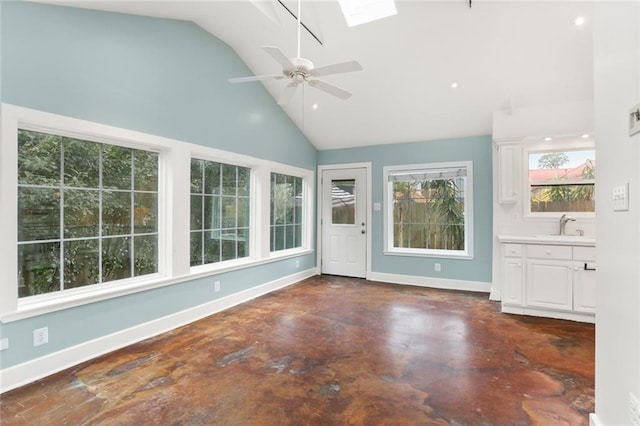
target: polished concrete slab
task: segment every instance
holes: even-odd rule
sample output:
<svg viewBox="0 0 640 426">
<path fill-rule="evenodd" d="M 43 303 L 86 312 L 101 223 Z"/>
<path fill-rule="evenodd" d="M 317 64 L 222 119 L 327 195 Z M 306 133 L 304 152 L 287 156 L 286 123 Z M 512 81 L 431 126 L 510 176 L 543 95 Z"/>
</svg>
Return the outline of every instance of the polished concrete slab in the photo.
<svg viewBox="0 0 640 426">
<path fill-rule="evenodd" d="M 339 277 L 319 276 L 151 339 L 114 352 L 32 384 L 3 394 L 0 403 L 1 424 L 7 425 L 303 425 L 588 425 L 588 413 L 594 411 L 594 325 L 580 323 L 501 314 L 498 303 L 487 301 L 487 295 L 384 284 Z"/>
</svg>

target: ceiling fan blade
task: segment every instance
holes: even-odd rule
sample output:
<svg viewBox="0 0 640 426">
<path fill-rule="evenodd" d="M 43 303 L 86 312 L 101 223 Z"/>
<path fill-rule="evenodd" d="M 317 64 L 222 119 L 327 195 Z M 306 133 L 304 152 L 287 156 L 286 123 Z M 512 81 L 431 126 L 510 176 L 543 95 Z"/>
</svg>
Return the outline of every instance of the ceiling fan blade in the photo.
<svg viewBox="0 0 640 426">
<path fill-rule="evenodd" d="M 352 96 L 350 92 L 321 80 L 308 80 L 309 85 L 339 98 L 345 100 Z"/>
<path fill-rule="evenodd" d="M 285 76 L 281 74 L 278 74 L 274 75 L 270 75 L 252 76 L 244 77 L 230 78 L 227 80 L 231 83 L 238 83 L 258 81 L 272 79 L 281 79 L 285 78 Z"/>
<path fill-rule="evenodd" d="M 325 75 L 342 73 L 360 71 L 364 68 L 356 61 L 349 61 L 347 62 L 339 63 L 323 66 L 318 67 L 311 70 L 310 74 L 314 76 L 325 76 Z"/>
<path fill-rule="evenodd" d="M 262 49 L 271 56 L 275 60 L 280 64 L 281 64 L 284 69 L 289 70 L 296 69 L 295 65 L 278 47 L 266 46 Z"/>
<path fill-rule="evenodd" d="M 298 85 L 298 84 L 295 83 L 291 83 L 285 87 L 284 90 L 277 103 L 279 105 L 283 105 L 289 103 L 293 96 L 295 92 Z"/>
</svg>

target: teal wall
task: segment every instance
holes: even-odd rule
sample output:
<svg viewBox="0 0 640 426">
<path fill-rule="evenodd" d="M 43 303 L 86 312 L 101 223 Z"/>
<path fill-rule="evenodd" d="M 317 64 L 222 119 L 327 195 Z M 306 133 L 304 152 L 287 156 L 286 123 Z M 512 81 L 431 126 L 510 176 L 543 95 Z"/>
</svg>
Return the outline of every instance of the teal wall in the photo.
<svg viewBox="0 0 640 426">
<path fill-rule="evenodd" d="M 384 207 L 383 192 L 383 166 L 459 161 L 473 161 L 474 243 L 474 258 L 470 260 L 383 255 L 383 211 L 372 211 L 372 271 L 376 272 L 416 276 L 475 281 L 490 283 L 492 278 L 492 152 L 490 136 L 476 137 L 420 142 L 320 151 L 318 159 L 321 165 L 356 162 L 372 162 L 372 203 L 381 203 Z M 442 272 L 434 272 L 434 265 L 437 261 L 442 267 Z"/>
<path fill-rule="evenodd" d="M 316 167 L 316 150 L 299 131 L 260 83 L 231 85 L 227 78 L 252 74 L 231 48 L 193 23 L 14 1 L 4 3 L 2 25 L 2 101 L 13 104 L 240 153 L 312 169 Z"/>
<path fill-rule="evenodd" d="M 230 47 L 191 23 L 23 2 L 1 2 L 0 39 L 0 98 L 3 102 L 212 147 L 315 170 L 318 153 L 260 84 L 232 85 L 227 82 L 227 77 L 247 75 L 251 73 Z M 99 302 L 23 320 L 0 324 L 0 333 L 10 341 L 10 349 L 0 352 L 0 368 L 5 368 L 198 305 L 226 295 L 262 284 L 315 266 L 315 254 L 299 257 L 300 268 L 295 267 L 295 259 L 289 259 Z M 49 344 L 34 348 L 32 344 L 32 329 L 49 326 Z M 213 280 L 221 280 L 222 292 L 213 294 Z"/>
</svg>

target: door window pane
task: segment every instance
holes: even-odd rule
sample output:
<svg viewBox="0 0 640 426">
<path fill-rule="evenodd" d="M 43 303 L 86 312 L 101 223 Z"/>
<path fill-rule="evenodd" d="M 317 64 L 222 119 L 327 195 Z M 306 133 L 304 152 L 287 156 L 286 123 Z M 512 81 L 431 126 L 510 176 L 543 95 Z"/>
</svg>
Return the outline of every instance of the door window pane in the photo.
<svg viewBox="0 0 640 426">
<path fill-rule="evenodd" d="M 348 180 L 332 180 L 331 186 L 332 192 L 332 224 L 355 224 L 355 210 L 356 202 L 355 187 L 356 183 L 354 179 L 350 179 Z"/>
</svg>

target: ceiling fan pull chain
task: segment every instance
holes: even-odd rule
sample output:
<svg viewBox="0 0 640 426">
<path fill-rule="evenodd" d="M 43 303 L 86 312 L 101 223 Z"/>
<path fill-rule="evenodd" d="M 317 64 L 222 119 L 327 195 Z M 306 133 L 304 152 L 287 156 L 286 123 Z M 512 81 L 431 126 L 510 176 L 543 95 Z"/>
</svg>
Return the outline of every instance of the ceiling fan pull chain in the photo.
<svg viewBox="0 0 640 426">
<path fill-rule="evenodd" d="M 297 35 L 297 58 L 301 58 L 300 46 L 301 42 L 301 12 L 301 0 L 298 0 L 298 4 Z"/>
</svg>

